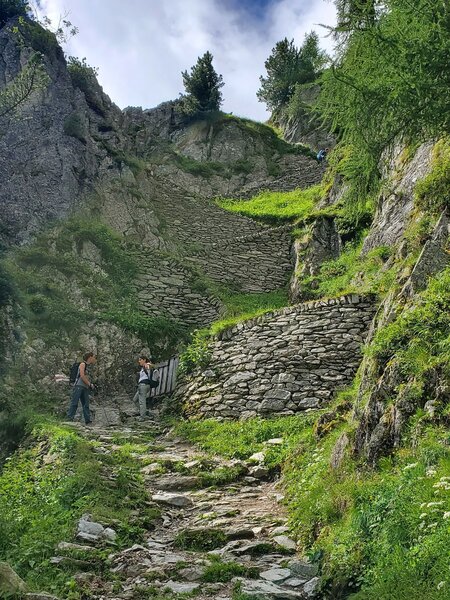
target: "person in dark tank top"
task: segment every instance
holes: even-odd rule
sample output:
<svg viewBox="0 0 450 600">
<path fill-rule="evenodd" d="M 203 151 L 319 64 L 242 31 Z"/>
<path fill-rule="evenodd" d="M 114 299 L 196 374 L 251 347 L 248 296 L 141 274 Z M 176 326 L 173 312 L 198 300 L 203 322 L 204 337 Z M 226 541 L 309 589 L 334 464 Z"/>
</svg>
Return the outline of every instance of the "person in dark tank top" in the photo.
<svg viewBox="0 0 450 600">
<path fill-rule="evenodd" d="M 79 365 L 72 393 L 71 401 L 67 416 L 69 421 L 73 421 L 75 415 L 80 401 L 81 403 L 84 418 L 86 425 L 92 423 L 89 404 L 89 393 L 94 387 L 88 374 L 88 366 L 96 363 L 96 357 L 92 352 L 88 352 L 83 357 L 83 361 Z"/>
</svg>

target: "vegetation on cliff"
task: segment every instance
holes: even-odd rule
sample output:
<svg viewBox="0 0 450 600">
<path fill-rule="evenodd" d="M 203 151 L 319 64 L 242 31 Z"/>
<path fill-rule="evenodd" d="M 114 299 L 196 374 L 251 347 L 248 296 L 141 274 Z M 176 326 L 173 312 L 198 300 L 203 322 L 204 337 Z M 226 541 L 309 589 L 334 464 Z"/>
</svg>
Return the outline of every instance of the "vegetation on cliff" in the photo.
<svg viewBox="0 0 450 600">
<path fill-rule="evenodd" d="M 194 115 L 207 112 L 218 111 L 222 103 L 222 94 L 221 89 L 224 85 L 223 79 L 222 75 L 217 74 L 212 64 L 213 56 L 208 50 L 203 56 L 198 58 L 197 63 L 191 68 L 191 72 L 185 71 L 182 73 L 183 83 L 186 91 L 186 95 L 182 97 L 182 109 L 185 114 Z"/>
</svg>

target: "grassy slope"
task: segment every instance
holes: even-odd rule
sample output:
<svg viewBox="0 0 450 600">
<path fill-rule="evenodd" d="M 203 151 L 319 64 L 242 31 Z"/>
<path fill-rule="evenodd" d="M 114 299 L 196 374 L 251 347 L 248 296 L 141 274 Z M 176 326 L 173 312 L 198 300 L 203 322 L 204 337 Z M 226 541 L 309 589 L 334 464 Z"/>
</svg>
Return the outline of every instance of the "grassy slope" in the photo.
<svg viewBox="0 0 450 600">
<path fill-rule="evenodd" d="M 273 192 L 265 191 L 261 193 L 249 200 L 245 200 L 223 199 L 218 201 L 219 205 L 226 210 L 254 218 L 270 224 L 280 224 L 284 222 L 296 222 L 300 221 L 311 214 L 316 203 L 320 200 L 323 195 L 323 189 L 321 185 L 317 185 L 304 190 L 298 189 L 288 192 Z"/>
<path fill-rule="evenodd" d="M 53 422 L 40 420 L 32 426 L 27 445 L 13 455 L 0 473 L 0 560 L 6 560 L 24 578 L 31 588 L 38 591 L 44 589 L 74 600 L 80 597 L 72 583 L 72 575 L 80 570 L 76 565 L 62 569 L 49 562 L 50 557 L 55 555 L 55 546 L 62 541 L 72 541 L 76 522 L 85 511 L 91 513 L 93 518 L 112 526 L 118 533 L 117 543 L 120 549 L 141 541 L 157 512 L 146 505 L 148 498 L 139 469 L 142 465 L 130 456 L 131 452 L 144 452 L 152 440 L 148 434 L 136 440 L 115 440 L 119 448 L 110 455 L 95 452 L 95 443 L 86 440 L 73 430 Z M 99 569 L 110 551 L 106 548 L 94 555 L 94 569 Z M 132 516 L 134 510 L 139 510 L 139 517 Z M 83 560 L 91 557 L 78 555 Z"/>
</svg>

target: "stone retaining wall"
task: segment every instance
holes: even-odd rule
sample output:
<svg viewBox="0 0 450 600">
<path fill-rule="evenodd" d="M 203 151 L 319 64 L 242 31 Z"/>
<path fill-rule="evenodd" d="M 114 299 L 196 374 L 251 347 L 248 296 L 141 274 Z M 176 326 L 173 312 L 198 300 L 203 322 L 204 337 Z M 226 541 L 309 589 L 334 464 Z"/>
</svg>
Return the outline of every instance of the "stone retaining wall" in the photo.
<svg viewBox="0 0 450 600">
<path fill-rule="evenodd" d="M 256 293 L 269 292 L 286 286 L 294 266 L 293 256 L 291 254 L 292 239 L 291 228 L 280 227 L 278 228 L 267 228 L 246 236 L 236 236 L 223 242 L 212 244 L 195 253 L 195 256 L 186 259 L 188 264 L 196 265 L 208 276 L 217 283 L 221 284 L 225 283 L 239 288 L 243 292 Z"/>
<path fill-rule="evenodd" d="M 334 299 L 310 302 L 267 314 L 236 326 L 223 334 L 211 344 L 211 358 L 208 368 L 182 384 L 177 395 L 183 399 L 187 414 L 191 416 L 236 418 L 270 414 L 290 414 L 307 409 L 318 408 L 330 401 L 337 390 L 349 384 L 354 376 L 361 359 L 361 348 L 375 311 L 373 299 L 354 295 Z"/>
<path fill-rule="evenodd" d="M 143 266 L 135 282 L 139 303 L 139 309 L 147 315 L 152 316 L 168 316 L 183 323 L 190 325 L 205 325 L 218 319 L 223 307 L 220 300 L 209 295 L 202 289 L 196 289 L 193 272 L 180 266 L 179 261 L 155 253 L 141 261 Z"/>
</svg>

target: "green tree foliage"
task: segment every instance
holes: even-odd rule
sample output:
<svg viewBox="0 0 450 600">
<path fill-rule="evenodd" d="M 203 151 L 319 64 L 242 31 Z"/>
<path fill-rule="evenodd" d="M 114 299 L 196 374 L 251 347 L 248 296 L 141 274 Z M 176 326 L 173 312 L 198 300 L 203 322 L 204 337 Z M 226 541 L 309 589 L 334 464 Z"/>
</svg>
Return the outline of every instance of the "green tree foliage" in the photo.
<svg viewBox="0 0 450 600">
<path fill-rule="evenodd" d="M 187 70 L 182 73 L 183 83 L 187 94 L 183 99 L 183 111 L 188 114 L 193 114 L 219 110 L 223 100 L 221 90 L 224 84 L 222 75 L 217 74 L 212 64 L 213 56 L 208 50 L 203 56 L 198 58 L 197 63 L 191 69 L 190 75 Z"/>
<path fill-rule="evenodd" d="M 296 85 L 314 81 L 328 60 L 326 53 L 320 49 L 318 36 L 314 31 L 305 36 L 304 44 L 299 48 L 295 47 L 294 40 L 290 41 L 286 38 L 276 44 L 271 55 L 265 62 L 267 77 L 260 76 L 261 86 L 257 93 L 258 99 L 266 104 L 270 110 L 275 111 L 286 105 L 294 93 Z"/>
<path fill-rule="evenodd" d="M 337 5 L 342 14 L 335 34 L 345 37 L 333 66 L 324 74 L 319 109 L 325 120 L 331 123 L 346 147 L 352 148 L 352 157 L 347 162 L 358 166 L 355 181 L 364 179 L 373 186 L 378 162 L 382 153 L 399 136 L 419 140 L 441 135 L 450 129 L 450 98 L 448 91 L 450 84 L 450 38 L 448 31 L 450 16 L 450 5 L 445 2 L 431 2 L 427 0 L 386 0 L 381 10 L 376 3 L 350 3 L 337 0 Z M 370 190 L 364 183 L 360 192 L 360 198 Z"/>
<path fill-rule="evenodd" d="M 42 56 L 39 52 L 35 52 L 24 66 L 16 77 L 7 86 L 0 90 L 0 118 L 8 116 L 16 113 L 26 100 L 31 96 L 33 92 L 44 87 L 48 81 L 48 76 L 43 66 Z"/>
<path fill-rule="evenodd" d="M 21 17 L 25 17 L 30 15 L 30 8 L 29 3 L 25 0 L 0 0 L 0 28 L 4 26 L 8 20 L 12 18 L 17 16 Z"/>
<path fill-rule="evenodd" d="M 381 4 L 378 0 L 335 0 L 337 12 L 337 25 L 334 32 L 336 38 L 343 37 L 345 38 L 347 34 L 355 30 L 362 30 L 370 28 L 375 25 L 377 14 Z"/>
</svg>

